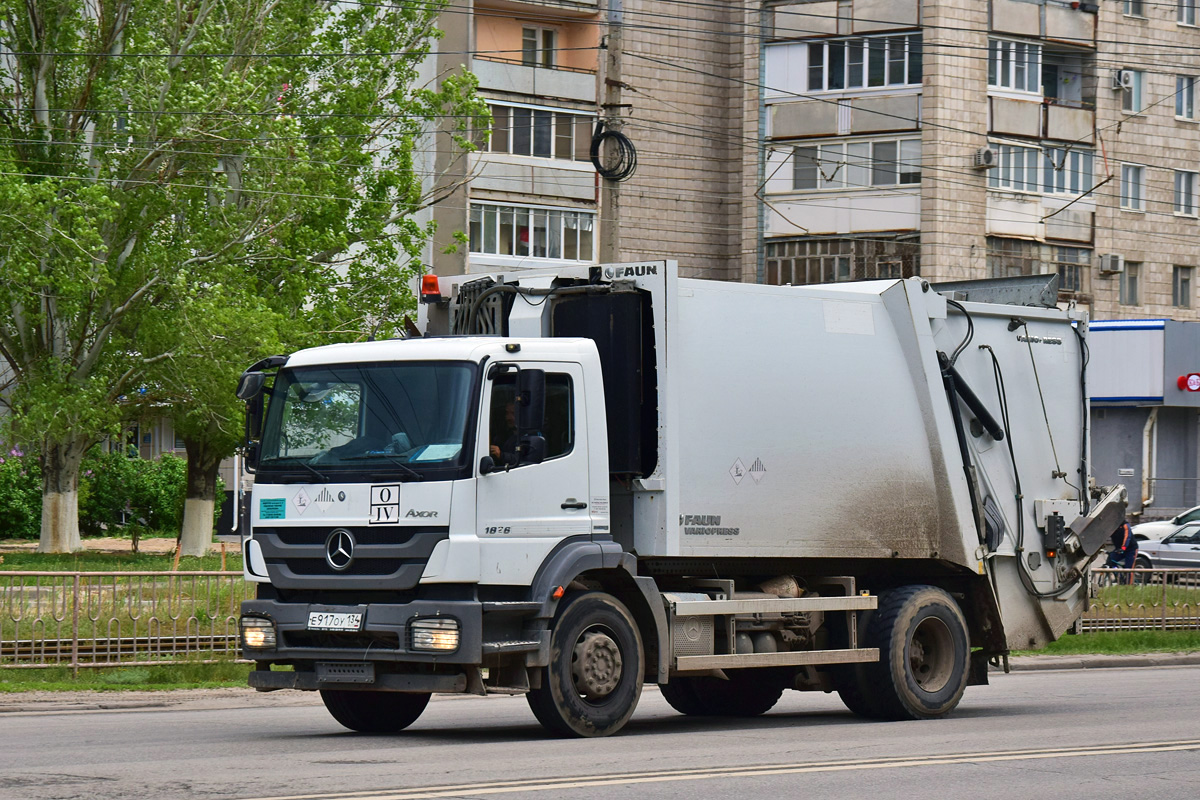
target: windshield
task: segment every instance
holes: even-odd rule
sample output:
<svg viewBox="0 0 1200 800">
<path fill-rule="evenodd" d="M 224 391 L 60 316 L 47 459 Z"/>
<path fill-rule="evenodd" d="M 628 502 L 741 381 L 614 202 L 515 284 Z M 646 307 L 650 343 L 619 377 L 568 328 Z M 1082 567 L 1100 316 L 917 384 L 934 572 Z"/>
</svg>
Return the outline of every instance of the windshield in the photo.
<svg viewBox="0 0 1200 800">
<path fill-rule="evenodd" d="M 466 463 L 468 427 L 476 366 L 470 363 L 408 362 L 377 364 L 350 364 L 282 370 L 274 383 L 262 438 L 260 468 L 268 470 L 298 467 L 325 480 L 325 473 L 337 472 L 342 479 L 349 470 L 385 471 L 399 474 L 404 479 L 420 478 L 428 467 L 460 467 Z"/>
</svg>

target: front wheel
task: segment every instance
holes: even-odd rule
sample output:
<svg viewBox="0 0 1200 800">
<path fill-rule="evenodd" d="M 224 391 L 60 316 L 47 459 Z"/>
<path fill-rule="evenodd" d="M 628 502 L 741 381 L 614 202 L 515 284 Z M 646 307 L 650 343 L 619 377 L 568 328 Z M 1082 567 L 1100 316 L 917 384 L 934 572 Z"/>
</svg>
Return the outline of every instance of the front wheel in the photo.
<svg viewBox="0 0 1200 800">
<path fill-rule="evenodd" d="M 354 731 L 373 734 L 394 733 L 406 728 L 418 719 L 430 700 L 430 693 L 410 693 L 321 689 L 320 694 L 327 709 L 337 722 Z"/>
<path fill-rule="evenodd" d="M 585 737 L 607 736 L 620 730 L 633 714 L 640 696 L 644 672 L 642 640 L 629 610 L 616 598 L 602 592 L 587 592 L 568 597 L 560 607 L 553 624 L 550 645 L 550 664 L 543 669 L 540 686 L 527 694 L 527 700 L 536 718 L 548 730 L 559 735 Z"/>
</svg>

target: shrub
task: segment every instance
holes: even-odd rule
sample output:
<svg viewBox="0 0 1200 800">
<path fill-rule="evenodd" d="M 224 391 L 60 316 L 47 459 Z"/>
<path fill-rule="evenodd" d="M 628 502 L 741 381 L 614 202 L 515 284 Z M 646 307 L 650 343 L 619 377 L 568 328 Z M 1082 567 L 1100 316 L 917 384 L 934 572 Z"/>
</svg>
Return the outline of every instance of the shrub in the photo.
<svg viewBox="0 0 1200 800">
<path fill-rule="evenodd" d="M 80 516 L 81 531 L 88 534 L 99 534 L 105 529 L 123 525 L 138 525 L 149 529 L 172 532 L 180 530 L 186 487 L 186 460 L 167 453 L 154 461 L 131 458 L 119 452 L 102 453 L 96 448 L 85 460 L 81 473 Z"/>
<path fill-rule="evenodd" d="M 35 539 L 39 538 L 42 501 L 42 485 L 40 465 L 36 456 L 24 454 L 19 448 L 13 448 L 0 456 L 0 538 L 14 538 Z"/>
</svg>

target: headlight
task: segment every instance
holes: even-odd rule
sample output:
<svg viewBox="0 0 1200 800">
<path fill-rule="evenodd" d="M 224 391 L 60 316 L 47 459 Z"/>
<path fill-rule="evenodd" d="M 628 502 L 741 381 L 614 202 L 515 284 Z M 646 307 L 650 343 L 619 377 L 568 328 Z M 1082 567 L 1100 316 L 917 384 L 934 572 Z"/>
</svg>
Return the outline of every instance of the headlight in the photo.
<svg viewBox="0 0 1200 800">
<path fill-rule="evenodd" d="M 410 626 L 411 646 L 412 650 L 441 651 L 452 651 L 458 649 L 460 638 L 459 624 L 457 620 L 445 618 L 430 618 L 413 621 Z"/>
<path fill-rule="evenodd" d="M 275 626 L 272 620 L 262 617 L 247 616 L 240 619 L 243 647 L 248 648 L 274 648 L 277 642 Z"/>
</svg>

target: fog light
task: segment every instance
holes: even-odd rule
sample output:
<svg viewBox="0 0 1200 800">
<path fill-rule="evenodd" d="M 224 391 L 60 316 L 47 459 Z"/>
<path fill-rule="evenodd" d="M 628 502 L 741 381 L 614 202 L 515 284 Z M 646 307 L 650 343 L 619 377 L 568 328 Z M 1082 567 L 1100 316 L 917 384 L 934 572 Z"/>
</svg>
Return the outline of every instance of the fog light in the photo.
<svg viewBox="0 0 1200 800">
<path fill-rule="evenodd" d="M 249 617 L 241 617 L 241 628 L 243 647 L 248 648 L 274 648 L 277 642 L 274 622 L 269 619 L 261 617 Z"/>
<path fill-rule="evenodd" d="M 444 618 L 433 618 L 413 621 L 410 626 L 411 634 L 411 646 L 413 650 L 444 651 L 452 651 L 458 648 L 460 639 L 459 624 L 457 620 Z"/>
</svg>

